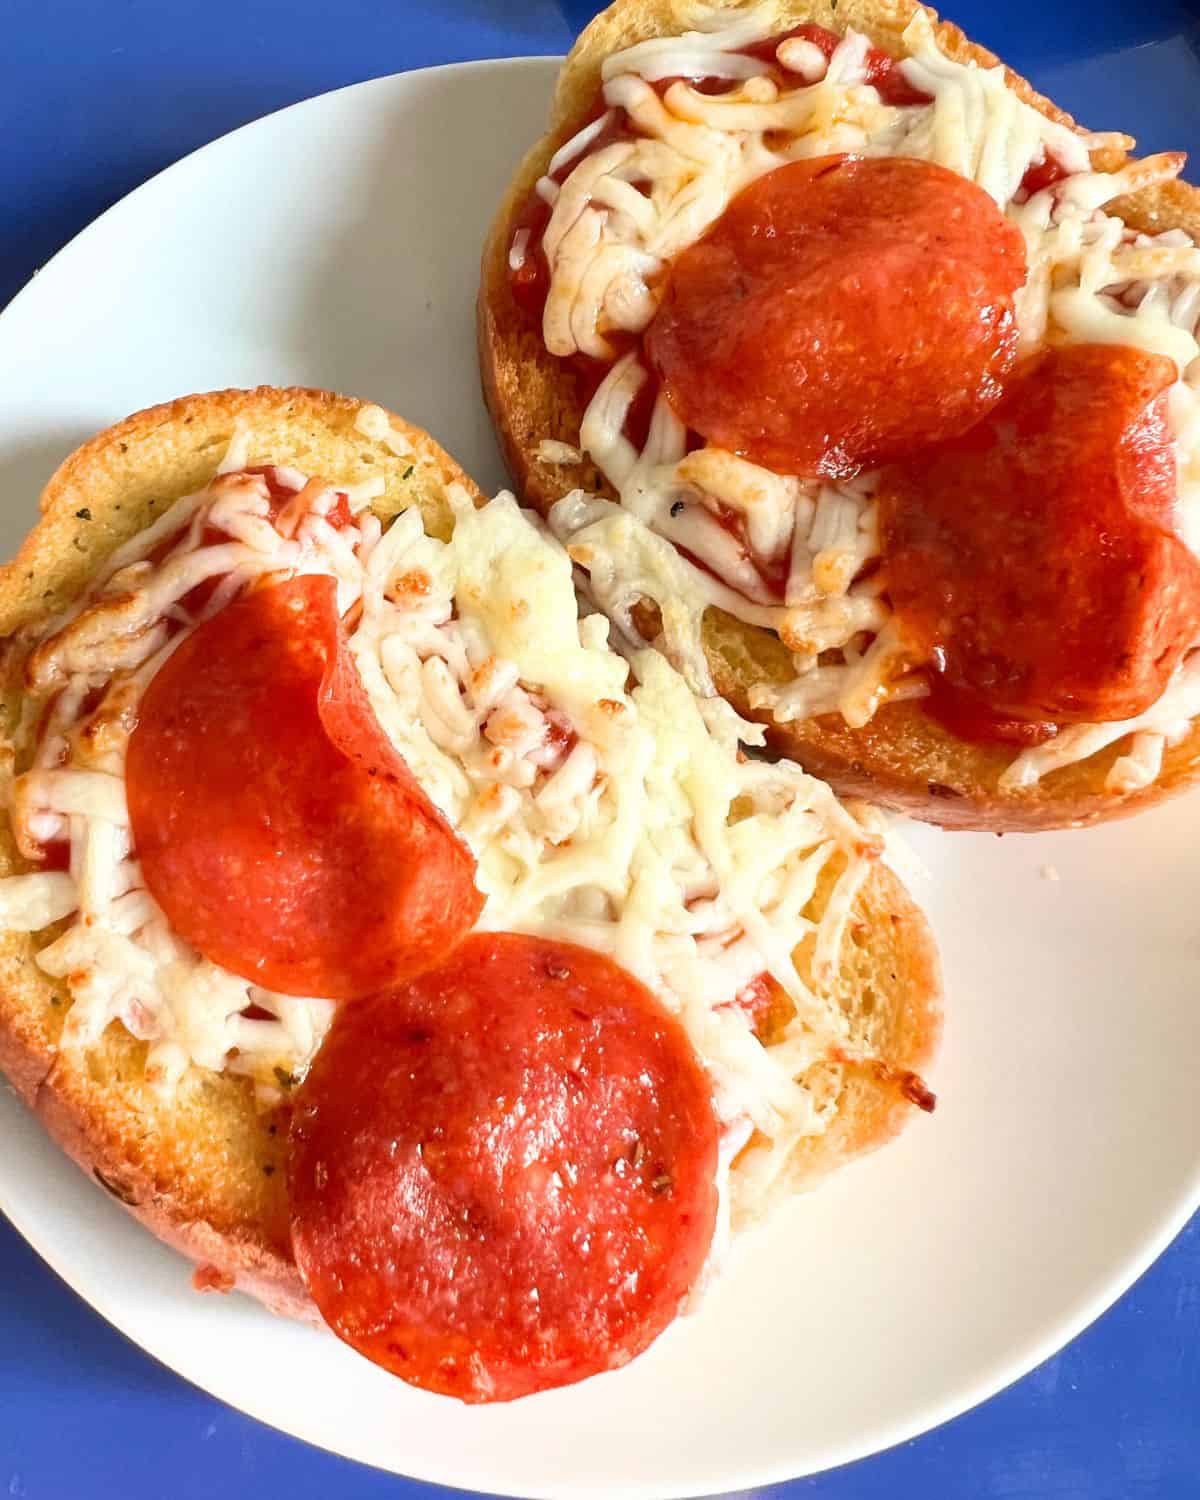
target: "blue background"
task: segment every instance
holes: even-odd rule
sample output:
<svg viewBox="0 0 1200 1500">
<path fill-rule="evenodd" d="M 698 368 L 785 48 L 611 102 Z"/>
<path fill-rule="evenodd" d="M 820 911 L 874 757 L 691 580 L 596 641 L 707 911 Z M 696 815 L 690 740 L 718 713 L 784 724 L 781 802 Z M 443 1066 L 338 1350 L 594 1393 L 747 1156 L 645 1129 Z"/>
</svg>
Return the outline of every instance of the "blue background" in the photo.
<svg viewBox="0 0 1200 1500">
<path fill-rule="evenodd" d="M 311 94 L 404 68 L 489 56 L 560 52 L 597 6 L 576 0 L 205 0 L 0 0 L 0 306 L 84 224 L 151 174 L 219 134 Z M 0 1218 L 0 1495 L 41 1500 L 197 1500 L 217 1494 L 298 1500 L 427 1500 L 448 1493 L 350 1465 L 265 1429 L 195 1390 L 142 1354 L 74 1297 Z M 984 1407 L 904 1447 L 829 1475 L 756 1493 L 827 1500 L 960 1500 L 1171 1500 L 1200 1494 L 1200 1219 L 1115 1308 L 1067 1350 Z M 1200 161 L 1200 10 L 1176 0 L 956 0 L 950 15 L 1089 125 L 1135 132 L 1143 148 L 1187 147 Z"/>
</svg>

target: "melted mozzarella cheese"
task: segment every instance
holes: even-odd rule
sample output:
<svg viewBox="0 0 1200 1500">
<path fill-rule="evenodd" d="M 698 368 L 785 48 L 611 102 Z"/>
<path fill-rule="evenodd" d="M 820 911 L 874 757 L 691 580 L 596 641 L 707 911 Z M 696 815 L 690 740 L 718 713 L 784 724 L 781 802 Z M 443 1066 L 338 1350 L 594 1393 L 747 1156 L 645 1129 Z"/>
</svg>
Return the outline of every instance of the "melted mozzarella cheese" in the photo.
<svg viewBox="0 0 1200 1500">
<path fill-rule="evenodd" d="M 250 1074 L 267 1102 L 307 1068 L 333 1013 L 330 1001 L 270 994 L 207 961 L 178 939 L 144 885 L 129 833 L 123 758 L 139 695 L 163 659 L 213 607 L 190 614 L 185 600 L 197 580 L 243 578 L 311 572 L 332 573 L 358 618 L 349 643 L 378 722 L 474 852 L 484 904 L 481 928 L 553 935 L 612 955 L 678 1014 L 714 1081 L 718 1112 L 728 1130 L 781 1160 L 799 1137 L 825 1128 L 835 1102 L 816 1100 L 803 1083 L 807 1068 L 854 1045 L 843 1012 L 820 992 L 833 975 L 855 895 L 883 843 L 796 766 L 748 760 L 740 748 L 764 737 L 720 700 L 698 698 L 659 652 L 615 653 L 602 614 L 579 615 L 570 556 L 506 494 L 477 509 L 457 485 L 449 492 L 456 525 L 447 543 L 427 535 L 415 508 L 399 514 L 385 532 L 368 512 L 336 532 L 325 519 L 334 492 L 288 469 L 276 472 L 296 493 L 272 525 L 263 481 L 230 470 L 122 549 L 86 597 L 32 649 L 29 669 L 55 698 L 32 769 L 18 779 L 9 814 L 30 853 L 49 838 L 69 841 L 70 869 L 0 879 L 0 928 L 21 933 L 67 922 L 33 960 L 71 994 L 63 1046 L 90 1048 L 114 1021 L 149 1044 L 147 1076 L 168 1090 L 192 1067 Z M 795 1017 L 765 1046 L 734 997 L 765 972 L 791 997 Z M 819 920 L 810 910 L 817 883 L 827 871 L 836 876 Z M 128 632 L 149 651 L 129 665 Z M 811 938 L 810 966 L 798 970 L 795 953 Z M 647 547 L 666 546 L 643 526 Z M 150 651 L 166 621 L 173 633 Z"/>
<path fill-rule="evenodd" d="M 1116 761 L 1109 772 L 1107 790 L 1123 794 L 1152 783 L 1161 767 L 1163 748 L 1184 739 L 1200 709 L 1200 652 L 1192 652 L 1175 672 L 1163 694 L 1149 710 L 1131 720 L 1099 724 L 1076 724 L 1063 729 L 1047 743 L 1023 751 L 1003 773 L 1001 787 L 1014 790 L 1034 785 L 1043 775 L 1086 759 L 1118 741 L 1132 736 L 1130 750 Z"/>
<path fill-rule="evenodd" d="M 1075 130 L 1039 114 L 1009 87 L 1003 68 L 956 62 L 940 53 L 928 16 L 919 10 L 903 34 L 901 72 L 931 103 L 890 107 L 866 81 L 869 41 L 848 30 L 829 60 L 802 38 L 783 41 L 777 59 L 797 80 L 781 88 L 741 49 L 781 30 L 775 6 L 755 3 L 737 11 L 699 9 L 693 32 L 637 44 L 606 59 L 602 76 L 607 121 L 623 110 L 633 136 L 589 153 L 591 125 L 558 153 L 558 166 L 575 163 L 558 193 L 542 245 L 551 272 L 542 333 L 550 353 L 611 358 L 610 333 L 637 334 L 648 326 L 669 261 L 706 232 L 745 185 L 791 160 L 843 151 L 915 157 L 942 165 L 976 182 L 1023 232 L 1030 272 L 1015 301 L 1023 349 L 1061 341 L 1123 342 L 1172 359 L 1181 376 L 1172 393 L 1183 533 L 1194 550 L 1200 547 L 1200 251 L 1182 232 L 1135 237 L 1103 205 L 1178 174 L 1180 155 L 1153 156 L 1105 174 L 1091 169 L 1091 151 L 1132 141 Z M 664 644 L 697 691 L 713 690 L 702 646 L 703 615 L 710 606 L 777 632 L 793 656 L 793 681 L 759 686 L 753 704 L 783 722 L 838 711 L 852 726 L 864 723 L 881 703 L 926 692 L 919 667 L 902 648 L 878 585 L 858 580 L 878 556 L 871 475 L 846 486 L 819 485 L 764 470 L 709 445 L 687 454 L 686 435 L 659 393 L 649 438 L 640 453 L 623 430 L 632 404 L 651 377 L 634 349 L 615 361 L 585 411 L 579 439 L 634 522 L 575 496 L 555 507 L 554 529 L 592 576 L 593 596 L 636 639 L 639 593 L 657 604 Z M 1028 170 L 1049 156 L 1067 176 L 1029 197 L 1021 187 Z M 655 81 L 704 76 L 727 80 L 730 90 L 714 96 L 676 80 L 660 98 Z M 1055 740 L 1060 758 L 1108 733 L 1082 725 Z M 1113 785 L 1150 772 L 1155 758 L 1143 739 Z M 1020 756 L 1009 785 L 1029 785 L 1047 758 Z M 783 602 L 763 579 L 785 553 L 789 566 Z M 720 522 L 721 507 L 740 518 L 741 538 Z"/>
</svg>

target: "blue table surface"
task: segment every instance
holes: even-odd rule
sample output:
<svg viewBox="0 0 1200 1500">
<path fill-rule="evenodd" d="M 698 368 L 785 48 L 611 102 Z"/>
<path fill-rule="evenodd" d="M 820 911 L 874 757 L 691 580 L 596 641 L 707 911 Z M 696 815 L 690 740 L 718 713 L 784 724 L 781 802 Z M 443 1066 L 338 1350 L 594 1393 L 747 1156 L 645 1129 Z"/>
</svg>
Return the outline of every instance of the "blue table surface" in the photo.
<svg viewBox="0 0 1200 1500">
<path fill-rule="evenodd" d="M 581 0 L 240 0 L 0 0 L 0 307 L 71 235 L 148 176 L 220 134 L 301 98 L 376 75 L 448 61 L 562 51 L 597 7 Z M 215 1495 L 355 1500 L 450 1493 L 364 1469 L 288 1439 L 221 1405 L 150 1360 L 79 1301 L 0 1218 L 0 1495 L 38 1500 L 192 1500 Z M 856 1500 L 917 1495 L 1028 1500 L 1166 1500 L 1200 1495 L 1200 1218 L 1116 1306 L 1066 1350 L 986 1405 L 910 1444 L 834 1473 L 757 1493 Z M 1200 158 L 1200 9 L 1194 0 L 958 0 L 950 15 L 1089 125 L 1130 130 L 1145 148 L 1186 147 Z"/>
</svg>

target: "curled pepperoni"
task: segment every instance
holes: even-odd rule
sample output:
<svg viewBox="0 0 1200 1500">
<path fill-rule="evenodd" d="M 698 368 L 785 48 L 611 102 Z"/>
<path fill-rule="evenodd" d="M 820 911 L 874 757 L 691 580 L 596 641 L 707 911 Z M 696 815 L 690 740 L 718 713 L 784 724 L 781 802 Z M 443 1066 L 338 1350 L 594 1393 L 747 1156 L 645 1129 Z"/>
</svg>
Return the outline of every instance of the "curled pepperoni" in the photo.
<svg viewBox="0 0 1200 1500">
<path fill-rule="evenodd" d="M 1018 374 L 996 409 L 971 432 L 892 473 L 880 499 L 886 584 L 904 636 L 938 673 L 939 717 L 959 731 L 985 714 L 979 738 L 1014 738 L 987 732 L 986 715 L 1053 722 L 1118 721 L 1140 714 L 1154 702 L 1200 626 L 1200 565 L 1173 528 L 1177 481 L 1163 394 L 1176 376 L 1172 362 L 1128 346 L 1076 345 L 1049 351 Z"/>
<path fill-rule="evenodd" d="M 863 466 L 893 460 L 965 430 L 994 404 L 1015 354 L 1017 332 L 1011 298 L 1026 274 L 1022 237 L 978 186 L 943 168 L 911 159 L 835 156 L 795 162 L 766 175 L 741 192 L 707 236 L 683 252 L 671 267 L 662 304 L 645 337 L 646 352 L 679 416 L 707 439 L 784 474 L 847 476 Z"/>
<path fill-rule="evenodd" d="M 647 1347 L 673 1319 L 707 1257 L 715 1221 L 717 1135 L 708 1082 L 680 1026 L 639 982 L 603 955 L 568 944 L 512 934 L 474 934 L 441 966 L 395 991 L 341 1009 L 298 1097 L 291 1130 L 289 1178 L 293 1250 L 304 1282 L 330 1328 L 359 1352 L 415 1385 L 472 1402 L 509 1400 L 623 1365 Z"/>
<path fill-rule="evenodd" d="M 127 793 L 134 843 L 148 887 L 177 933 L 207 958 L 273 991 L 350 999 L 402 980 L 438 961 L 469 929 L 482 907 L 471 855 L 440 816 L 379 726 L 360 682 L 337 612 L 334 579 L 305 576 L 252 592 L 197 628 L 159 670 L 144 695 L 126 759 Z"/>
</svg>

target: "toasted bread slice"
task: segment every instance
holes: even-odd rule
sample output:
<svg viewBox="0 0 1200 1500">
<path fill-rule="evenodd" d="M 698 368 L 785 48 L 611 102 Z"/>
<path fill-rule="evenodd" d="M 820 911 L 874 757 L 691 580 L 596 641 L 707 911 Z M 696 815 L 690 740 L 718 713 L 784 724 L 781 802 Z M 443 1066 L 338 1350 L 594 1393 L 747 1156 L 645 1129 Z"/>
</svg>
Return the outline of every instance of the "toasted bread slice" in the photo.
<svg viewBox="0 0 1200 1500">
<path fill-rule="evenodd" d="M 1011 747 L 972 744 L 954 737 L 909 701 L 885 706 L 865 727 L 852 730 L 838 714 L 781 724 L 750 706 L 750 692 L 758 684 L 787 682 L 793 677 L 789 655 L 774 635 L 711 608 L 705 620 L 705 646 L 714 682 L 741 714 L 763 720 L 773 747 L 829 782 L 839 794 L 863 797 L 947 827 L 1009 832 L 1080 826 L 1135 813 L 1190 785 L 1200 774 L 1200 723 L 1165 753 L 1161 773 L 1151 785 L 1126 794 L 1106 790 L 1106 777 L 1128 742 L 1119 742 L 1077 764 L 1053 771 L 1025 790 L 1001 789 L 1000 777 L 1016 753 Z M 671 0 L 618 0 L 586 27 L 566 60 L 556 89 L 548 134 L 525 156 L 503 201 L 484 248 L 477 325 L 483 390 L 509 470 L 525 502 L 545 512 L 567 492 L 579 487 L 615 499 L 614 491 L 585 453 L 580 462 L 550 462 L 538 455 L 543 439 L 577 446 L 587 397 L 569 365 L 552 357 L 512 297 L 506 260 L 516 217 L 555 151 L 584 125 L 600 86 L 602 62 L 612 53 L 652 37 L 678 34 L 689 26 L 685 9 Z M 901 35 L 918 8 L 928 10 L 941 51 L 954 60 L 994 67 L 1000 60 L 914 0 L 775 0 L 779 31 L 810 21 L 840 32 L 852 27 L 894 54 L 902 53 Z M 1178 181 L 1144 190 L 1109 206 L 1135 230 L 1155 233 L 1174 227 L 1200 238 L 1200 190 Z M 1008 82 L 1021 98 L 1050 118 L 1071 127 L 1075 121 L 1008 69 Z M 1091 157 L 1096 170 L 1113 171 L 1129 158 L 1108 146 Z M 735 12 L 745 0 L 717 0 L 719 8 Z"/>
<path fill-rule="evenodd" d="M 33 954 L 61 929 L 32 936 L 0 935 L 0 1065 L 52 1135 L 83 1169 L 157 1235 L 206 1268 L 204 1284 L 247 1291 L 280 1313 L 316 1319 L 291 1258 L 286 1179 L 287 1107 L 260 1112 L 248 1079 L 193 1069 L 169 1100 L 154 1091 L 142 1076 L 146 1049 L 115 1022 L 87 1055 L 59 1047 L 69 996 L 33 964 Z M 4 666 L 2 796 L 29 755 L 29 716 L 22 714 L 23 631 L 77 595 L 105 557 L 179 497 L 205 485 L 223 456 L 238 421 L 252 433 L 249 462 L 279 461 L 347 485 L 380 473 L 387 490 L 373 505 L 383 516 L 418 504 L 428 530 L 449 534 L 446 486 L 458 482 L 479 500 L 474 484 L 427 435 L 392 416 L 392 432 L 412 453 L 398 455 L 388 441 L 365 437 L 354 421 L 365 403 L 312 390 L 261 388 L 188 397 L 138 414 L 92 439 L 62 464 L 41 497 L 42 517 L 16 559 L 0 572 L 0 626 L 8 637 Z M 859 896 L 841 966 L 826 994 L 850 1017 L 855 1046 L 886 1061 L 883 1066 L 847 1061 L 822 1064 L 811 1085 L 840 1100 L 835 1122 L 819 1142 L 803 1143 L 788 1166 L 789 1186 L 801 1186 L 895 1133 L 915 1106 L 910 1074 L 928 1062 L 941 1026 L 937 959 L 926 921 L 893 874 L 877 866 Z M 0 824 L 0 876 L 26 871 L 5 819 Z M 835 871 L 830 869 L 813 903 L 826 901 Z M 758 1201 L 741 1206 L 745 1217 L 758 1211 Z"/>
<path fill-rule="evenodd" d="M 67 1000 L 65 992 L 32 965 L 32 954 L 52 933 L 0 937 L 0 1066 L 68 1154 L 155 1233 L 219 1275 L 214 1284 L 234 1282 L 279 1311 L 299 1315 L 310 1307 L 291 1260 L 285 1181 L 286 1117 L 259 1113 L 248 1080 L 193 1070 L 167 1102 L 143 1080 L 144 1047 L 117 1025 L 108 1028 L 101 1047 L 84 1057 L 58 1049 Z M 73 599 L 108 555 L 181 496 L 203 487 L 211 479 L 239 420 L 253 432 L 250 462 L 281 458 L 344 484 L 381 473 L 387 488 L 375 507 L 386 514 L 416 502 L 431 529 L 448 534 L 447 484 L 474 485 L 428 435 L 393 416 L 393 427 L 412 447 L 412 456 L 397 455 L 385 442 L 368 439 L 354 425 L 362 403 L 316 391 L 263 389 L 193 396 L 138 413 L 83 445 L 53 475 L 41 498 L 41 518 L 14 561 L 0 571 L 0 630 L 10 638 L 3 681 L 4 788 L 22 763 L 20 629 Z M 29 868 L 17 854 L 5 819 L 0 830 L 0 869 L 6 874 Z"/>
</svg>

